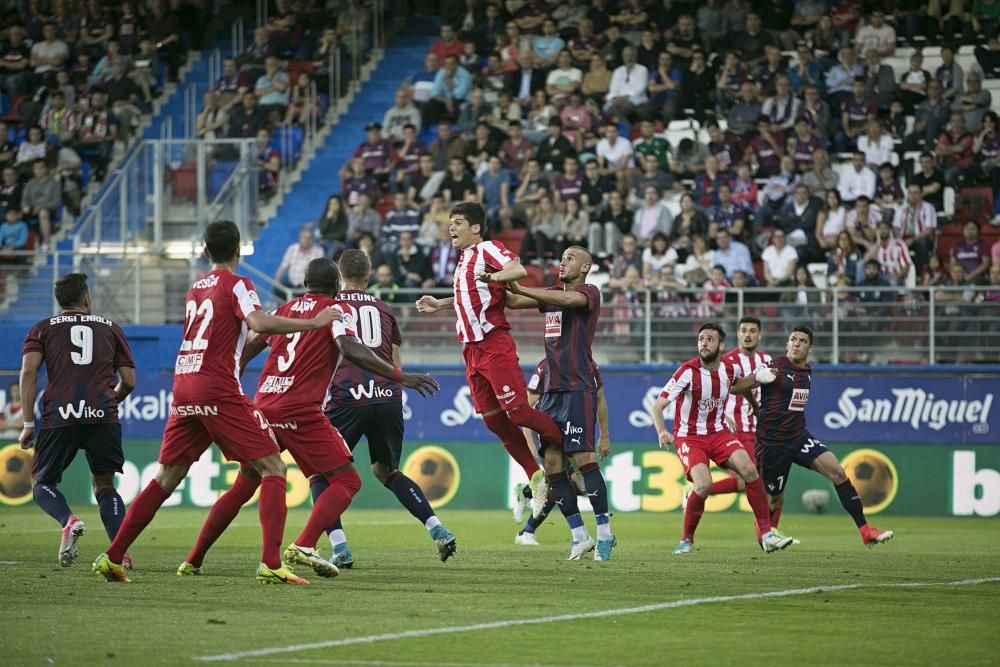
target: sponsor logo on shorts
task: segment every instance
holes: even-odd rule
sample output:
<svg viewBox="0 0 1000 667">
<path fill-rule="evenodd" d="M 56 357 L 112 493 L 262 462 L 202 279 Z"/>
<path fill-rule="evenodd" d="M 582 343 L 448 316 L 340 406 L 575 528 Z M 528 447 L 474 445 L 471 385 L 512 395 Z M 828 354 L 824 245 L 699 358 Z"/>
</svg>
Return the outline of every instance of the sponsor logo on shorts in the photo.
<svg viewBox="0 0 1000 667">
<path fill-rule="evenodd" d="M 84 400 L 80 400 L 76 405 L 70 404 L 58 407 L 58 411 L 62 420 L 75 419 L 99 419 L 104 418 L 106 414 L 105 410 L 91 407 L 86 405 Z"/>
<path fill-rule="evenodd" d="M 506 403 L 512 402 L 516 396 L 516 392 L 511 389 L 509 385 L 504 385 L 502 389 L 504 393 L 500 394 L 497 394 L 496 398 Z"/>
<path fill-rule="evenodd" d="M 175 365 L 175 375 L 191 374 L 200 372 L 203 361 L 203 353 L 195 353 L 193 354 L 184 354 L 178 355 Z"/>
<path fill-rule="evenodd" d="M 218 406 L 210 405 L 172 405 L 169 413 L 173 416 L 214 416 L 219 414 L 219 410 Z"/>
<path fill-rule="evenodd" d="M 296 376 L 290 376 L 286 377 L 280 376 L 267 376 L 264 381 L 260 386 L 258 392 L 262 394 L 282 394 L 287 392 L 292 386 Z"/>
<path fill-rule="evenodd" d="M 387 398 L 391 398 L 395 395 L 392 389 L 375 386 L 374 381 L 370 379 L 367 387 L 361 384 L 349 389 L 349 391 L 354 400 Z"/>
<path fill-rule="evenodd" d="M 574 425 L 569 421 L 567 421 L 563 431 L 564 435 L 582 435 L 584 431 L 583 427 Z"/>
</svg>

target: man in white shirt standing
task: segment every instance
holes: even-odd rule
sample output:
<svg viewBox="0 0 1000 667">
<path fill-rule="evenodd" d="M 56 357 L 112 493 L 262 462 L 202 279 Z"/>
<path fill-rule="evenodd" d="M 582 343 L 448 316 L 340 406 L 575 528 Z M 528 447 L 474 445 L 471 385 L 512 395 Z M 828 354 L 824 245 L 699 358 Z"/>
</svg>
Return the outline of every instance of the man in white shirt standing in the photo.
<svg viewBox="0 0 1000 667">
<path fill-rule="evenodd" d="M 637 53 L 635 48 L 630 45 L 622 49 L 622 64 L 613 71 L 610 83 L 605 106 L 605 110 L 616 116 L 627 116 L 631 122 L 636 115 L 637 108 L 648 102 L 647 89 L 649 75 L 646 67 L 637 62 Z"/>
<path fill-rule="evenodd" d="M 599 170 L 602 175 L 615 179 L 617 189 L 624 194 L 628 193 L 632 187 L 633 147 L 630 140 L 619 136 L 618 125 L 611 121 L 607 121 L 601 129 L 603 137 L 598 143 L 596 148 Z"/>
<path fill-rule="evenodd" d="M 930 256 L 934 251 L 937 227 L 937 214 L 934 206 L 923 200 L 923 193 L 919 185 L 912 184 L 907 187 L 906 201 L 903 206 L 897 208 L 892 224 L 894 235 L 903 241 L 909 249 L 913 251 L 916 257 L 916 269 L 918 273 L 922 272 Z"/>
<path fill-rule="evenodd" d="M 876 175 L 865 163 L 866 158 L 864 152 L 857 150 L 852 156 L 852 168 L 841 173 L 839 191 L 844 204 L 853 204 L 857 197 L 863 195 L 870 199 L 874 199 L 876 184 Z"/>
<path fill-rule="evenodd" d="M 786 236 L 784 230 L 776 229 L 771 236 L 772 244 L 765 248 L 761 255 L 767 287 L 776 287 L 791 284 L 798 262 L 798 254 L 795 249 L 786 244 Z"/>
<path fill-rule="evenodd" d="M 324 251 L 322 247 L 314 243 L 313 230 L 308 226 L 304 226 L 300 229 L 299 242 L 291 245 L 287 248 L 275 275 L 275 280 L 288 287 L 295 289 L 303 287 L 306 270 L 311 260 L 324 257 Z M 285 296 L 276 290 L 278 297 Z"/>
</svg>

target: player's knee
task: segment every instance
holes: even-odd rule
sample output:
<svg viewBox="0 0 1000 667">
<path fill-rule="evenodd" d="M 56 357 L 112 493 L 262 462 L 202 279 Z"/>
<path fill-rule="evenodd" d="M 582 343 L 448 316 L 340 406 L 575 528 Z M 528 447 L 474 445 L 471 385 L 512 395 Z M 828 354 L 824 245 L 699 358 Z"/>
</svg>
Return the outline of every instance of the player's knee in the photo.
<svg viewBox="0 0 1000 667">
<path fill-rule="evenodd" d="M 702 497 L 702 498 L 706 498 L 710 495 L 711 489 L 711 483 L 703 480 L 698 481 L 693 483 L 693 492 Z"/>
<path fill-rule="evenodd" d="M 827 470 L 827 476 L 836 487 L 848 481 L 849 479 L 843 467 L 839 463 Z"/>
<path fill-rule="evenodd" d="M 339 472 L 330 479 L 331 483 L 335 483 L 341 485 L 350 492 L 352 497 L 360 491 L 362 485 L 362 481 L 360 476 L 355 468 L 352 466 L 345 470 Z"/>
<path fill-rule="evenodd" d="M 180 465 L 162 465 L 156 475 L 155 480 L 165 492 L 173 492 L 187 474 L 188 466 Z"/>
<path fill-rule="evenodd" d="M 769 508 L 772 512 L 783 507 L 783 493 L 775 496 L 768 496 Z"/>
<path fill-rule="evenodd" d="M 382 485 L 388 487 L 394 477 L 400 474 L 397 470 L 393 470 L 381 463 L 371 463 L 371 469 L 373 474 Z"/>
<path fill-rule="evenodd" d="M 744 483 L 752 483 L 759 479 L 759 473 L 756 468 L 751 465 L 745 466 L 739 471 Z"/>
<path fill-rule="evenodd" d="M 278 454 L 273 454 L 253 461 L 253 466 L 261 477 L 270 476 L 286 476 L 287 467 Z"/>
</svg>

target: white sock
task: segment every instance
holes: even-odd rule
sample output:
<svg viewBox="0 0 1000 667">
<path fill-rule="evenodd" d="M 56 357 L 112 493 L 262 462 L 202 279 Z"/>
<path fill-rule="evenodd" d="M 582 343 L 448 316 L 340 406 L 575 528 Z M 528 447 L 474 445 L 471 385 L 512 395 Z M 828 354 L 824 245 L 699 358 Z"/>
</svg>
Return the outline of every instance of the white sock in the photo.
<svg viewBox="0 0 1000 667">
<path fill-rule="evenodd" d="M 604 518 L 603 522 L 599 516 L 596 526 L 596 535 L 598 540 L 607 540 L 612 538 L 612 533 L 610 529 L 610 524 L 606 514 L 601 516 Z"/>
<path fill-rule="evenodd" d="M 590 537 L 588 532 L 585 526 L 580 526 L 571 529 L 572 535 L 574 541 L 582 542 L 588 540 Z"/>
<path fill-rule="evenodd" d="M 431 517 L 427 519 L 424 525 L 428 532 L 432 531 L 436 527 L 442 525 L 436 515 L 432 515 Z"/>
<path fill-rule="evenodd" d="M 332 546 L 336 547 L 338 545 L 346 543 L 347 539 L 345 533 L 342 529 L 335 529 L 329 533 L 329 538 Z"/>
</svg>

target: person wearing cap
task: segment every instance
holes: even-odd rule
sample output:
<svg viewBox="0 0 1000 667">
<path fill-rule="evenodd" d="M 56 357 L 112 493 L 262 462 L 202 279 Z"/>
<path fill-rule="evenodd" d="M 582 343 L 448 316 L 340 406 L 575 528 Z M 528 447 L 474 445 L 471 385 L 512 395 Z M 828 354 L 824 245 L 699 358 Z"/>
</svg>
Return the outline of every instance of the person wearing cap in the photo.
<svg viewBox="0 0 1000 667">
<path fill-rule="evenodd" d="M 370 122 L 364 127 L 368 138 L 359 144 L 352 157 L 362 159 L 365 174 L 377 179 L 385 191 L 389 175 L 399 160 L 398 154 L 393 144 L 381 135 L 382 125 L 377 122 Z M 347 173 L 347 164 L 341 170 L 341 181 Z"/>
</svg>

